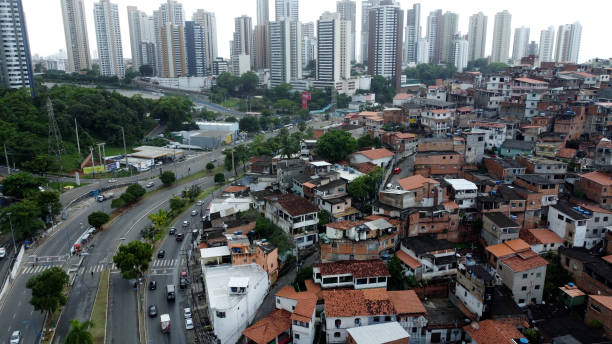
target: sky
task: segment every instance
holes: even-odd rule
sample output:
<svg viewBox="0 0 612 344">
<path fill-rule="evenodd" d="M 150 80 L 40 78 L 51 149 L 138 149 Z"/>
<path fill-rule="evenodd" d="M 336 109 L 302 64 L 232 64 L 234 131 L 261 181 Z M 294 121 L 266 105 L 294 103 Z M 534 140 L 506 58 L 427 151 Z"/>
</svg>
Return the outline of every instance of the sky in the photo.
<svg viewBox="0 0 612 344">
<path fill-rule="evenodd" d="M 459 31 L 466 35 L 470 15 L 482 11 L 488 18 L 486 55 L 490 54 L 495 13 L 507 9 L 512 15 L 512 34 L 509 55 L 511 55 L 515 27 L 525 26 L 530 28 L 530 39 L 539 43 L 540 30 L 552 25 L 556 30 L 559 25 L 579 21 L 583 27 L 579 62 L 584 62 L 595 57 L 606 58 L 612 57 L 612 44 L 610 44 L 611 29 L 609 14 L 612 9 L 612 0 L 584 0 L 580 1 L 558 0 L 524 0 L 502 1 L 480 0 L 430 0 L 421 2 L 421 17 L 422 35 L 425 35 L 426 18 L 429 12 L 438 9 L 459 13 Z M 22 0 L 24 9 L 32 54 L 44 56 L 55 54 L 66 47 L 61 10 L 60 0 Z M 220 57 L 229 57 L 229 42 L 232 38 L 234 27 L 234 18 L 245 14 L 253 17 L 253 24 L 256 25 L 256 0 L 182 0 L 186 20 L 190 20 L 194 11 L 201 8 L 216 13 L 218 49 Z M 127 16 L 127 6 L 136 6 L 150 15 L 164 1 L 158 0 L 116 0 L 112 2 L 119 6 L 120 22 L 124 58 L 130 58 L 131 54 Z M 335 0 L 300 0 L 300 22 L 316 21 L 324 11 L 335 11 Z M 92 58 L 96 45 L 93 17 L 93 0 L 84 0 L 90 47 Z M 361 0 L 357 0 L 357 47 L 360 40 Z M 413 5 L 416 1 L 399 0 L 400 6 L 405 11 Z M 274 0 L 270 0 L 270 19 L 274 20 Z"/>
</svg>

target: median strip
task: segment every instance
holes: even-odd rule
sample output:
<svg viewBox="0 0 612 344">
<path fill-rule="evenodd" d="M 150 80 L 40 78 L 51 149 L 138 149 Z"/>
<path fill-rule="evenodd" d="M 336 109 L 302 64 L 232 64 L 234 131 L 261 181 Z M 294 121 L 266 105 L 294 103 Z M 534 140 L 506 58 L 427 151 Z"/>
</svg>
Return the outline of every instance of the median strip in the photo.
<svg viewBox="0 0 612 344">
<path fill-rule="evenodd" d="M 110 270 L 108 269 L 102 271 L 96 296 L 90 318 L 94 325 L 91 331 L 94 343 L 106 343 L 106 328 L 108 313 L 108 299 L 110 276 Z"/>
</svg>

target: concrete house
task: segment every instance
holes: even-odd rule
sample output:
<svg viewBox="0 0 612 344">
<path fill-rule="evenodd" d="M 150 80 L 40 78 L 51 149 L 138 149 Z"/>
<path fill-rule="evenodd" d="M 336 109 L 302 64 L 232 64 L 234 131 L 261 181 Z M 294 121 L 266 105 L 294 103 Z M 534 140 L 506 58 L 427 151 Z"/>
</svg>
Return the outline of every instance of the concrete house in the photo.
<svg viewBox="0 0 612 344">
<path fill-rule="evenodd" d="M 402 240 L 400 250 L 408 256 L 412 258 L 407 261 L 403 262 L 405 275 L 412 275 L 418 280 L 444 279 L 456 275 L 457 261 L 455 246 L 450 241 L 437 239 L 427 236 L 418 236 L 414 237 L 409 237 Z M 418 264 L 417 268 L 413 269 L 415 260 Z M 404 255 L 398 256 L 401 259 Z"/>
<path fill-rule="evenodd" d="M 488 245 L 494 245 L 518 238 L 519 236 L 520 225 L 513 221 L 502 212 L 489 212 L 482 215 L 483 228 L 482 229 L 481 235 L 487 246 Z"/>
</svg>

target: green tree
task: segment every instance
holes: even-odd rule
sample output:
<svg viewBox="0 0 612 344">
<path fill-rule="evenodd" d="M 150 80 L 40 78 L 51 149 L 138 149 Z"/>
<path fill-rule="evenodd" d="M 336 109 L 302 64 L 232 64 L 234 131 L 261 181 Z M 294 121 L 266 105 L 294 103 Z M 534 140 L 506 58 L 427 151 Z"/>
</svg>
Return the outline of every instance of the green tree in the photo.
<svg viewBox="0 0 612 344">
<path fill-rule="evenodd" d="M 33 160 L 26 161 L 22 164 L 23 168 L 33 173 L 38 174 L 44 175 L 51 171 L 57 170 L 56 160 L 48 155 L 37 155 Z"/>
<path fill-rule="evenodd" d="M 93 344 L 93 336 L 91 332 L 90 333 L 90 328 L 94 327 L 94 323 L 89 320 L 81 322 L 76 319 L 70 320 L 71 327 L 69 332 L 63 344 Z"/>
<path fill-rule="evenodd" d="M 152 66 L 148 64 L 144 64 L 139 67 L 139 71 L 142 76 L 152 76 L 153 74 L 153 70 Z"/>
<path fill-rule="evenodd" d="M 287 113 L 292 114 L 296 111 L 298 106 L 295 102 L 288 99 L 279 99 L 274 103 L 273 107 L 280 113 Z"/>
<path fill-rule="evenodd" d="M 15 236 L 20 239 L 32 238 L 38 231 L 44 227 L 44 223 L 41 220 L 41 211 L 38 205 L 33 201 L 28 199 L 22 200 L 24 201 L 14 203 L 2 210 L 0 218 L 0 227 L 2 233 L 11 233 L 10 225 L 12 225 Z M 9 222 L 9 212 L 11 214 Z"/>
<path fill-rule="evenodd" d="M 357 141 L 348 132 L 340 130 L 331 130 L 326 133 L 317 140 L 316 151 L 315 149 L 317 155 L 333 163 L 343 160 L 346 156 L 354 151 L 357 147 Z"/>
<path fill-rule="evenodd" d="M 137 199 L 143 196 L 146 192 L 146 191 L 143 187 L 138 184 L 132 184 L 126 189 L 126 193 L 128 193 L 134 195 Z"/>
<path fill-rule="evenodd" d="M 325 210 L 320 210 L 318 213 L 318 224 L 319 228 L 324 228 L 330 221 L 330 213 Z"/>
<path fill-rule="evenodd" d="M 392 101 L 396 91 L 391 85 L 390 80 L 384 77 L 379 75 L 375 75 L 371 81 L 371 91 L 376 94 L 376 101 L 382 104 L 393 102 Z"/>
<path fill-rule="evenodd" d="M 38 206 L 41 212 L 42 216 L 58 215 L 62 208 L 62 206 L 59 197 L 59 193 L 52 191 L 35 192 L 31 198 Z"/>
<path fill-rule="evenodd" d="M 206 165 L 206 169 L 209 171 L 213 170 L 215 167 L 215 166 L 212 162 L 208 162 Z"/>
<path fill-rule="evenodd" d="M 31 195 L 39 191 L 39 187 L 42 186 L 45 181 L 45 179 L 34 176 L 27 172 L 20 172 L 9 175 L 2 182 L 4 195 L 11 196 L 22 199 Z"/>
<path fill-rule="evenodd" d="M 163 210 L 164 209 L 159 209 L 157 213 L 151 213 L 148 215 L 148 219 L 157 227 L 163 226 L 167 222 L 168 218 L 168 213 Z"/>
<path fill-rule="evenodd" d="M 387 267 L 391 276 L 389 281 L 390 283 L 389 290 L 400 290 L 404 289 L 403 284 L 403 276 L 401 262 L 399 258 L 395 255 L 391 257 L 387 263 Z"/>
<path fill-rule="evenodd" d="M 249 94 L 253 93 L 256 89 L 259 83 L 259 77 L 254 72 L 250 71 L 241 75 L 239 80 L 240 88 L 240 92 L 243 94 Z"/>
<path fill-rule="evenodd" d="M 64 288 L 69 284 L 69 277 L 65 271 L 59 267 L 52 267 L 52 268 L 45 270 L 40 274 L 29 279 L 26 284 L 26 288 L 31 289 L 31 297 L 30 302 L 34 307 L 35 310 L 52 314 L 61 306 L 66 304 L 67 298 L 64 293 Z"/>
<path fill-rule="evenodd" d="M 147 269 L 152 259 L 153 249 L 153 245 L 135 240 L 126 245 L 121 245 L 117 253 L 113 258 L 113 262 L 121 270 L 123 279 L 132 279 L 140 277 Z"/>
<path fill-rule="evenodd" d="M 170 209 L 173 211 L 180 211 L 185 205 L 185 200 L 182 199 L 177 197 L 174 197 L 170 199 Z"/>
<path fill-rule="evenodd" d="M 89 224 L 97 229 L 101 228 L 103 224 L 107 223 L 110 219 L 110 217 L 107 213 L 99 211 L 98 212 L 94 212 L 89 215 L 88 218 L 88 222 Z"/>
<path fill-rule="evenodd" d="M 306 122 L 302 122 L 304 121 L 298 123 L 298 130 L 301 132 L 305 132 L 305 131 L 307 128 Z"/>
<path fill-rule="evenodd" d="M 167 125 L 167 130 L 174 131 L 186 129 L 185 122 L 192 122 L 192 109 L 193 105 L 191 101 L 182 97 L 173 96 L 169 97 L 161 97 L 151 112 L 151 116 L 158 119 L 160 123 Z"/>
<path fill-rule="evenodd" d="M 165 171 L 160 175 L 160 179 L 165 186 L 168 186 L 174 183 L 176 180 L 175 174 L 171 171 Z"/>
<path fill-rule="evenodd" d="M 362 203 L 366 203 L 369 199 L 372 192 L 372 186 L 373 184 L 372 177 L 368 175 L 364 175 L 354 179 L 354 180 L 349 183 L 348 190 L 349 195 L 355 199 Z"/>
<path fill-rule="evenodd" d="M 214 177 L 214 182 L 220 184 L 224 183 L 225 181 L 225 177 L 223 173 L 216 173 Z"/>
<path fill-rule="evenodd" d="M 111 201 L 111 208 L 115 209 L 117 208 L 121 208 L 125 206 L 126 204 L 126 202 L 121 198 L 116 198 Z"/>
<path fill-rule="evenodd" d="M 240 119 L 239 124 L 240 130 L 251 132 L 257 132 L 259 129 L 259 122 L 257 118 L 252 116 L 244 116 Z"/>
</svg>

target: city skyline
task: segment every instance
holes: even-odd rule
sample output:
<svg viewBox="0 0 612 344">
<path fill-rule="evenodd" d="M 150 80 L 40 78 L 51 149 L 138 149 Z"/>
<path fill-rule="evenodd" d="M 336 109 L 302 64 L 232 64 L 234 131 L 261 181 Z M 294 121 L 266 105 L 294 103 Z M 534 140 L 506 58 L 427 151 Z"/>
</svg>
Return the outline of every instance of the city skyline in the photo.
<svg viewBox="0 0 612 344">
<path fill-rule="evenodd" d="M 513 33 L 515 28 L 525 26 L 530 28 L 534 41 L 534 34 L 550 26 L 556 27 L 578 21 L 583 25 L 583 35 L 580 48 L 579 62 L 583 62 L 595 57 L 606 57 L 612 55 L 612 48 L 598 44 L 598 36 L 589 33 L 605 31 L 602 21 L 592 19 L 603 14 L 584 11 L 580 8 L 570 11 L 559 9 L 547 9 L 548 16 L 544 17 L 535 14 L 542 5 L 538 3 L 527 9 L 521 6 L 506 6 L 502 4 L 491 7 L 484 13 L 491 20 L 487 28 L 487 38 L 485 56 L 490 55 L 492 42 L 493 26 L 491 22 L 495 14 L 506 9 L 513 15 L 511 29 Z M 46 23 L 45 27 L 28 25 L 32 55 L 46 56 L 55 54 L 61 49 L 66 51 L 60 1 L 52 1 L 40 3 L 29 0 L 23 0 L 27 23 L 39 22 L 38 18 L 45 16 L 45 18 L 58 16 L 59 20 Z M 201 8 L 207 11 L 214 12 L 217 18 L 219 50 L 219 56 L 229 58 L 229 43 L 233 34 L 234 18 L 245 15 L 256 18 L 256 0 L 234 0 L 238 6 L 231 7 L 243 9 L 239 12 L 230 10 L 222 3 L 205 3 L 189 0 L 182 1 L 186 18 L 190 18 L 192 13 Z M 421 3 L 421 15 L 422 35 L 424 35 L 424 23 L 429 12 L 439 9 L 459 14 L 458 32 L 468 34 L 468 24 L 470 16 L 480 11 L 476 5 L 483 1 L 474 1 L 460 7 L 449 1 L 439 1 L 434 3 L 429 2 Z M 128 24 L 127 6 L 134 6 L 150 15 L 164 1 L 124 0 L 117 0 L 121 27 L 123 48 L 125 58 L 131 58 L 131 53 Z M 314 1 L 306 3 L 299 2 L 300 21 L 305 22 L 316 21 L 324 11 L 336 12 L 336 1 Z M 93 20 L 93 0 L 84 0 L 85 12 L 92 57 L 97 56 L 95 49 L 95 32 Z M 356 31 L 361 32 L 361 1 L 357 1 L 357 26 Z M 397 1 L 403 10 L 410 9 L 415 2 Z M 275 18 L 274 1 L 271 0 L 269 18 Z M 360 47 L 362 35 L 356 34 L 356 46 Z M 358 59 L 361 60 L 361 50 L 357 48 Z M 513 34 L 510 42 L 515 39 Z"/>
</svg>

